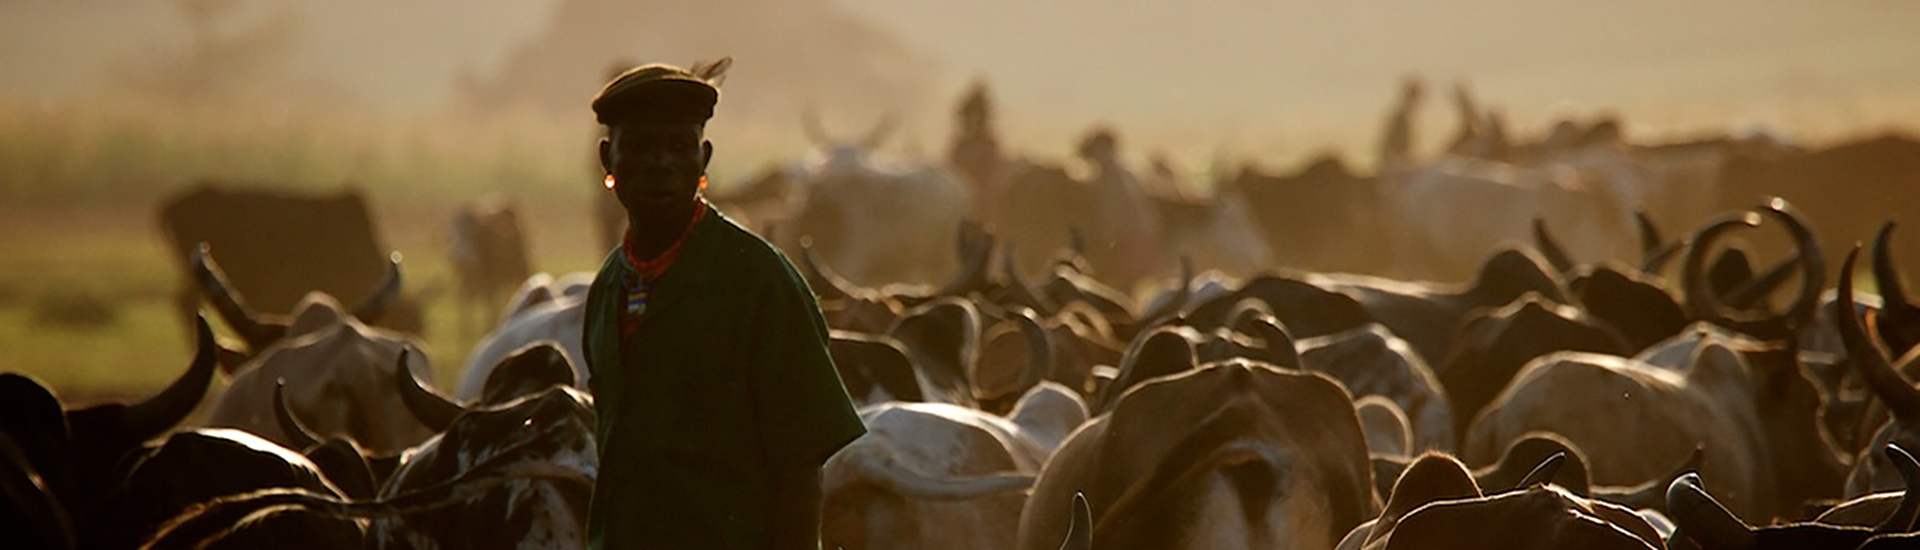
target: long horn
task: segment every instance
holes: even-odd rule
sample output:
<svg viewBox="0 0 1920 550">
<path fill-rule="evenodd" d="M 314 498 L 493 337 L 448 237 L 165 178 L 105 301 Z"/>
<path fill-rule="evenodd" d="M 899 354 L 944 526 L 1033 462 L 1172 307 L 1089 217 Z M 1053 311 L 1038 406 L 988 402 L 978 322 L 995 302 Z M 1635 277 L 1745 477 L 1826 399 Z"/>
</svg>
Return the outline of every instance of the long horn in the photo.
<svg viewBox="0 0 1920 550">
<path fill-rule="evenodd" d="M 1696 472 L 1704 462 L 1704 447 L 1697 445 L 1688 458 L 1667 475 L 1655 480 L 1651 480 L 1640 485 L 1628 487 L 1594 487 L 1590 494 L 1595 498 L 1624 505 L 1636 509 L 1655 509 L 1666 513 L 1665 491 L 1673 482 L 1686 474 Z"/>
<path fill-rule="evenodd" d="M 1736 517 L 1702 488 L 1698 474 L 1689 473 L 1674 482 L 1667 490 L 1668 507 L 1673 520 L 1686 535 L 1704 543 L 1702 548 L 1750 548 L 1756 537 L 1751 527 Z"/>
<path fill-rule="evenodd" d="M 286 382 L 284 378 L 276 379 L 273 396 L 275 419 L 280 429 L 289 443 L 289 448 L 304 454 L 308 450 L 322 443 L 322 438 L 315 433 L 298 419 L 285 400 L 284 393 Z"/>
<path fill-rule="evenodd" d="M 1270 315 L 1255 311 L 1252 319 L 1236 320 L 1233 324 L 1235 330 L 1262 340 L 1265 345 L 1266 353 L 1264 359 L 1278 366 L 1299 368 L 1304 366 L 1299 354 L 1297 345 L 1290 333 L 1278 319 Z"/>
<path fill-rule="evenodd" d="M 1556 452 L 1541 462 L 1534 468 L 1516 485 L 1514 489 L 1525 489 L 1534 485 L 1547 483 L 1551 481 L 1565 463 L 1568 455 L 1564 452 Z"/>
<path fill-rule="evenodd" d="M 248 305 L 213 258 L 210 245 L 202 241 L 190 254 L 190 260 L 193 265 L 195 278 L 207 298 L 221 316 L 248 344 L 252 352 L 257 353 L 284 337 L 287 330 L 287 324 L 266 321 Z"/>
<path fill-rule="evenodd" d="M 802 127 L 804 134 L 811 144 L 817 147 L 824 147 L 833 144 L 833 140 L 824 129 L 817 111 L 814 107 L 810 106 L 803 110 L 802 117 Z"/>
<path fill-rule="evenodd" d="M 352 315 L 363 323 L 376 324 L 400 301 L 402 287 L 401 254 L 396 251 L 389 254 L 386 272 L 373 294 L 368 297 L 352 310 Z"/>
<path fill-rule="evenodd" d="M 1038 314 L 1050 316 L 1058 312 L 1060 307 L 1030 283 L 1020 271 L 1012 242 L 1001 245 L 1002 255 L 1001 265 L 1008 290 L 1015 302 L 1026 302 L 1021 304 L 1035 309 Z"/>
<path fill-rule="evenodd" d="M 26 454 L 8 433 L 0 431 L 0 493 L 6 500 L 9 512 L 26 525 L 32 525 L 32 532 L 7 532 L 11 541 L 34 540 L 23 535 L 37 534 L 39 540 L 52 545 L 48 548 L 74 548 L 76 535 L 70 518 L 58 498 L 50 491 Z"/>
<path fill-rule="evenodd" d="M 213 332 L 204 316 L 196 316 L 196 353 L 187 371 L 161 392 L 141 402 L 127 407 L 122 418 L 122 430 L 136 441 L 144 441 L 158 436 L 177 425 L 195 409 L 204 397 L 216 369 L 218 349 Z"/>
<path fill-rule="evenodd" d="M 1190 257 L 1183 255 L 1180 259 L 1180 273 L 1179 284 L 1173 297 L 1154 311 L 1143 314 L 1138 318 L 1145 322 L 1144 326 L 1151 326 L 1181 313 L 1191 296 L 1194 277 L 1192 262 Z"/>
<path fill-rule="evenodd" d="M 1742 212 L 1736 215 L 1719 217 L 1695 233 L 1687 249 L 1682 266 L 1682 276 L 1685 308 L 1691 318 L 1703 320 L 1720 320 L 1730 318 L 1707 280 L 1704 268 L 1706 253 L 1724 233 L 1738 227 L 1756 227 L 1759 223 L 1759 215 L 1751 212 Z"/>
<path fill-rule="evenodd" d="M 1884 352 L 1864 327 L 1862 321 L 1849 305 L 1854 303 L 1853 279 L 1855 262 L 1860 249 L 1857 245 L 1846 257 L 1836 291 L 1837 301 L 1841 306 L 1837 326 L 1848 355 L 1875 396 L 1883 400 L 1894 416 L 1907 425 L 1920 425 L 1920 390 L 1916 390 L 1891 364 Z"/>
<path fill-rule="evenodd" d="M 800 241 L 802 267 L 811 275 L 811 279 L 825 283 L 818 288 L 813 289 L 821 298 L 834 299 L 849 299 L 864 294 L 857 291 L 856 286 L 826 265 L 819 261 L 814 251 L 812 237 L 802 237 Z"/>
<path fill-rule="evenodd" d="M 1764 306 L 1763 301 L 1775 291 L 1790 277 L 1802 267 L 1801 255 L 1797 253 L 1778 262 L 1736 286 L 1728 293 L 1727 304 L 1738 310 L 1750 309 L 1759 306 Z"/>
<path fill-rule="evenodd" d="M 863 445 L 843 454 L 840 459 L 859 473 L 859 478 L 889 492 L 917 500 L 952 501 L 966 500 L 1010 492 L 1020 491 L 1030 488 L 1035 480 L 1033 476 L 1013 473 L 963 477 L 930 477 L 898 462 L 878 447 Z"/>
<path fill-rule="evenodd" d="M 882 116 L 870 130 L 861 143 L 868 149 L 876 149 L 890 136 L 897 124 L 897 118 L 893 113 L 889 112 Z"/>
<path fill-rule="evenodd" d="M 1798 249 L 1797 255 L 1802 271 L 1802 282 L 1800 290 L 1787 314 L 1787 318 L 1795 323 L 1795 327 L 1804 327 L 1811 323 L 1817 312 L 1821 294 L 1825 283 L 1825 270 L 1824 255 L 1816 235 L 1796 208 L 1782 198 L 1773 197 L 1760 212 L 1780 220 L 1794 239 Z"/>
<path fill-rule="evenodd" d="M 951 279 L 936 292 L 935 296 L 965 296 L 972 291 L 984 289 L 987 285 L 993 257 L 995 238 L 979 224 L 969 220 L 961 222 L 956 241 L 956 248 L 960 261 L 960 266 Z"/>
<path fill-rule="evenodd" d="M 1570 273 L 1575 269 L 1575 265 L 1561 246 L 1550 234 L 1543 218 L 1535 217 L 1532 223 L 1533 235 L 1539 250 L 1555 270 L 1564 273 Z"/>
<path fill-rule="evenodd" d="M 1663 247 L 1664 240 L 1654 223 L 1644 210 L 1636 210 L 1635 215 L 1636 224 L 1639 234 L 1643 260 L 1653 257 L 1654 252 Z"/>
<path fill-rule="evenodd" d="M 1682 249 L 1682 244 L 1670 242 L 1660 245 L 1656 248 L 1646 252 L 1642 263 L 1639 270 L 1644 274 L 1656 275 L 1665 270 L 1666 266 Z"/>
<path fill-rule="evenodd" d="M 1920 515 L 1920 462 L 1897 443 L 1889 443 L 1884 450 L 1885 455 L 1893 463 L 1905 482 L 1905 492 L 1896 510 L 1873 530 L 1877 533 L 1907 533 L 1911 531 L 1917 515 Z"/>
<path fill-rule="evenodd" d="M 1904 324 L 1911 323 L 1920 318 L 1920 308 L 1916 308 L 1908 299 L 1898 269 L 1891 255 L 1891 234 L 1896 224 L 1889 220 L 1880 229 L 1875 238 L 1873 254 L 1873 276 L 1883 301 L 1882 313 L 1891 324 Z"/>
<path fill-rule="evenodd" d="M 1092 522 L 1090 506 L 1083 492 L 1077 491 L 1074 496 L 1070 521 L 1067 534 L 1059 550 L 1091 550 L 1092 544 L 1091 538 Z"/>
<path fill-rule="evenodd" d="M 457 417 L 466 411 L 459 405 L 420 386 L 408 367 L 407 359 L 412 350 L 411 346 L 406 346 L 401 352 L 395 367 L 395 378 L 398 392 L 405 406 L 419 422 L 434 432 L 444 432 Z"/>
<path fill-rule="evenodd" d="M 1036 317 L 1036 313 L 1030 309 L 1023 308 L 1014 316 L 1014 320 L 1024 335 L 1029 348 L 1028 364 L 1019 382 L 1022 393 L 1044 381 L 1052 371 L 1055 358 L 1051 337 L 1045 327 Z"/>
</svg>

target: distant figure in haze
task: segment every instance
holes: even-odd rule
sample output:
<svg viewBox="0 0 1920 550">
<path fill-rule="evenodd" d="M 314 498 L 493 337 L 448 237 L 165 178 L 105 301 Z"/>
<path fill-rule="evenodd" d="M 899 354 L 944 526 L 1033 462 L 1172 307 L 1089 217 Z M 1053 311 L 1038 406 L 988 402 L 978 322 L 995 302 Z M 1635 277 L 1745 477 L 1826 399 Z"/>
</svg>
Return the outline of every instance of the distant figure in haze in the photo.
<svg viewBox="0 0 1920 550">
<path fill-rule="evenodd" d="M 1399 100 L 1388 118 L 1384 134 L 1381 139 L 1376 169 L 1377 174 L 1383 176 L 1391 176 L 1412 168 L 1413 129 L 1412 125 L 1424 93 L 1422 84 L 1418 77 L 1409 76 L 1404 80 Z"/>
<path fill-rule="evenodd" d="M 1159 215 L 1139 179 L 1120 162 L 1118 151 L 1118 139 L 1111 128 L 1095 127 L 1080 143 L 1076 153 L 1093 168 L 1091 181 L 1095 202 L 1091 206 L 1097 214 L 1097 232 L 1090 236 L 1089 255 L 1094 257 L 1096 264 L 1113 265 L 1119 267 L 1111 274 L 1114 280 L 1130 281 L 1146 276 L 1162 267 Z"/>
<path fill-rule="evenodd" d="M 993 108 L 985 81 L 976 80 L 962 100 L 956 112 L 955 138 L 948 157 L 948 162 L 967 184 L 970 192 L 973 216 L 979 219 L 990 220 L 997 219 L 994 205 L 998 204 L 1004 191 L 1005 179 L 1001 149 L 993 125 Z"/>
</svg>

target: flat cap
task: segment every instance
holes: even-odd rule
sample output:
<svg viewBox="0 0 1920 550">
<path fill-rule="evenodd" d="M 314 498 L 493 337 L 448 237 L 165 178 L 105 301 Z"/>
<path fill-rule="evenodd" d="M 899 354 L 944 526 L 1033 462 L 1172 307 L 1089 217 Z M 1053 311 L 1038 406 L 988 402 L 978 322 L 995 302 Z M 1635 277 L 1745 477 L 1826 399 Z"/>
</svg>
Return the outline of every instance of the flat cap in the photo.
<svg viewBox="0 0 1920 550">
<path fill-rule="evenodd" d="M 601 125 L 625 121 L 639 121 L 681 123 L 703 123 L 712 117 L 714 108 L 719 98 L 719 89 L 706 78 L 682 68 L 664 64 L 649 64 L 632 68 L 622 73 L 604 86 L 590 103 Z"/>
</svg>

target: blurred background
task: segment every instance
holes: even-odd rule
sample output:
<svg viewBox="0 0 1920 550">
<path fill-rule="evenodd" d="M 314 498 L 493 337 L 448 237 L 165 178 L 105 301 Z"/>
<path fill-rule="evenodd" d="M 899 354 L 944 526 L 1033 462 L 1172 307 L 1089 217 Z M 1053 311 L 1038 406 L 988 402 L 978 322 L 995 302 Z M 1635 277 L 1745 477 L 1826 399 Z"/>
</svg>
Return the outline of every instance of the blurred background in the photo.
<svg viewBox="0 0 1920 550">
<path fill-rule="evenodd" d="M 312 195 L 353 191 L 365 199 L 376 244 L 401 253 L 438 380 L 450 381 L 479 334 L 461 330 L 450 251 L 455 207 L 485 198 L 517 208 L 531 270 L 558 273 L 594 268 L 605 249 L 592 218 L 600 179 L 591 154 L 599 132 L 585 104 L 614 66 L 734 58 L 708 138 L 716 143 L 713 193 L 746 195 L 805 174 L 821 140 L 857 140 L 878 126 L 891 130 L 866 144 L 898 164 L 948 165 L 970 90 L 985 89 L 998 157 L 1089 174 L 1082 136 L 1099 127 L 1117 137 L 1116 161 L 1163 181 L 1162 191 L 1198 202 L 1253 169 L 1288 174 L 1330 155 L 1358 172 L 1374 172 L 1397 119 L 1411 159 L 1435 158 L 1459 143 L 1456 89 L 1467 90 L 1477 110 L 1496 114 L 1513 142 L 1549 141 L 1561 122 L 1611 120 L 1626 143 L 1652 146 L 1734 137 L 1802 150 L 1909 131 L 1920 118 L 1920 4 L 1887 2 L 1833 4 L 1770 0 L 1725 4 L 1630 1 L 1569 4 L 1492 0 L 1459 6 L 1430 2 L 1111 1 L 719 0 L 700 2 L 585 0 L 249 1 L 13 0 L 0 5 L 0 370 L 29 372 L 80 400 L 143 395 L 174 377 L 192 351 L 174 302 L 187 273 L 159 220 L 160 204 L 200 184 Z M 1286 266 L 1456 280 L 1472 274 L 1459 266 L 1306 262 L 1274 240 L 1248 269 Z M 1719 205 L 1669 204 L 1661 221 L 1679 232 Z M 839 264 L 866 285 L 930 277 Z M 763 232 L 787 214 L 742 206 L 738 211 Z M 1404 87 L 1421 82 L 1421 107 L 1401 109 Z M 1167 275 L 1173 262 L 1162 261 L 1139 275 Z M 1901 202 L 1891 193 L 1862 203 Z M 1059 243 L 1026 247 L 1042 256 Z"/>
</svg>

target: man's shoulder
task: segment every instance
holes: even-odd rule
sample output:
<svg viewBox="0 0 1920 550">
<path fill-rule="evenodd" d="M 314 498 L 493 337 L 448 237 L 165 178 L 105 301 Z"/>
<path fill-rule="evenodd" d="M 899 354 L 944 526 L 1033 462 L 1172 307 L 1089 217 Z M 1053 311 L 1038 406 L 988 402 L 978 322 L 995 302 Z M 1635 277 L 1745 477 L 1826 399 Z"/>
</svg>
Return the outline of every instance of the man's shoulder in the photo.
<svg viewBox="0 0 1920 550">
<path fill-rule="evenodd" d="M 759 236 L 738 225 L 730 219 L 720 215 L 716 229 L 719 237 L 714 242 L 723 252 L 722 267 L 725 278 L 736 279 L 740 283 L 754 283 L 780 287 L 791 287 L 797 283 L 804 289 L 804 281 L 785 254 L 775 246 Z"/>
</svg>

